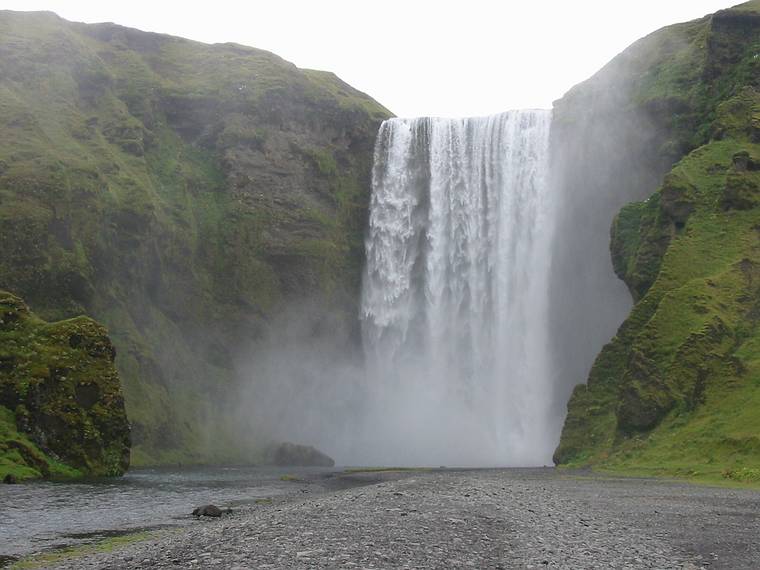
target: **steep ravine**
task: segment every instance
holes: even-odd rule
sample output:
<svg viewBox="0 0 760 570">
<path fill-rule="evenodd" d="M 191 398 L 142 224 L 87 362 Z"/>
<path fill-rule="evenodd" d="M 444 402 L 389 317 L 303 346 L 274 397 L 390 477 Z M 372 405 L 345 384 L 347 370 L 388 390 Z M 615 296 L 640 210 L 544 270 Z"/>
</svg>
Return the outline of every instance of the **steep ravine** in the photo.
<svg viewBox="0 0 760 570">
<path fill-rule="evenodd" d="M 634 44 L 592 79 L 573 90 L 556 105 L 560 136 L 571 137 L 590 132 L 599 141 L 576 152 L 559 153 L 567 170 L 580 165 L 570 188 L 585 188 L 574 200 L 566 219 L 581 226 L 590 214 L 602 216 L 597 225 L 608 223 L 610 207 L 624 199 L 647 199 L 623 207 L 613 222 L 611 252 L 615 272 L 626 284 L 634 303 L 631 313 L 593 363 L 587 382 L 574 389 L 555 461 L 562 464 L 589 464 L 630 471 L 760 480 L 760 336 L 757 329 L 760 274 L 760 48 L 760 3 L 756 0 L 696 21 L 665 28 Z M 579 299 L 572 312 L 593 314 L 592 291 L 572 290 L 563 294 Z M 594 202 L 598 195 L 607 205 L 599 210 Z M 584 247 L 582 240 L 559 247 Z M 573 268 L 560 262 L 560 271 L 573 272 Z M 566 369 L 575 377 L 581 366 Z"/>
<path fill-rule="evenodd" d="M 270 53 L 233 44 L 208 45 L 108 24 L 88 25 L 67 22 L 50 13 L 24 13 L 0 11 L 0 234 L 0 287 L 21 295 L 42 318 L 56 320 L 86 314 L 105 324 L 111 333 L 132 431 L 134 464 L 250 460 L 255 434 L 232 434 L 225 425 L 227 394 L 234 394 L 236 356 L 266 333 L 273 316 L 297 303 L 319 307 L 315 326 L 328 317 L 333 334 L 349 346 L 354 341 L 373 142 L 380 122 L 391 113 L 330 73 L 300 69 Z"/>
</svg>

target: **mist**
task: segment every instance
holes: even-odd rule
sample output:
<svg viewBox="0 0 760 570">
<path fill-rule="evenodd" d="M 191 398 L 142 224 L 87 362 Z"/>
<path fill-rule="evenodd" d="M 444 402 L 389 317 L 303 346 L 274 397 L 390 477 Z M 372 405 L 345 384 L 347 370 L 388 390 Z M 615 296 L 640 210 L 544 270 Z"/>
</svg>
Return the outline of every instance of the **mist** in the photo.
<svg viewBox="0 0 760 570">
<path fill-rule="evenodd" d="M 246 424 L 246 431 L 264 439 L 312 445 L 334 457 L 339 464 L 422 466 L 520 466 L 549 464 L 558 433 L 549 416 L 551 396 L 548 344 L 548 293 L 549 251 L 555 215 L 547 175 L 551 113 L 547 111 L 518 111 L 474 119 L 390 119 L 381 126 L 375 151 L 369 225 L 366 240 L 367 256 L 360 311 L 362 337 L 315 304 L 291 308 L 274 323 L 265 339 L 253 348 L 243 368 L 243 389 L 237 398 L 238 416 Z"/>
<path fill-rule="evenodd" d="M 455 466 L 529 466 L 550 464 L 565 419 L 567 402 L 574 387 L 585 382 L 599 350 L 611 339 L 629 311 L 633 300 L 624 283 L 614 273 L 609 252 L 610 226 L 620 206 L 650 195 L 684 149 L 663 146 L 668 139 L 667 109 L 648 109 L 627 104 L 634 87 L 624 80 L 636 59 L 636 45 L 556 103 L 552 112 L 519 111 L 472 119 L 392 119 L 382 124 L 376 144 L 366 250 L 366 266 L 358 315 L 347 324 L 317 304 L 286 312 L 271 328 L 266 339 L 247 354 L 243 386 L 236 403 L 248 431 L 269 440 L 312 444 L 346 465 Z"/>
<path fill-rule="evenodd" d="M 362 394 L 365 374 L 360 343 L 353 330 L 342 316 L 314 302 L 305 301 L 293 304 L 274 319 L 263 336 L 240 354 L 236 364 L 240 381 L 229 404 L 231 425 L 237 433 L 245 435 L 261 455 L 268 444 L 285 441 L 314 446 L 344 464 L 349 463 L 350 449 L 354 444 L 357 423 L 361 420 Z"/>
<path fill-rule="evenodd" d="M 555 102 L 550 155 L 550 173 L 552 193 L 558 199 L 556 226 L 551 252 L 549 327 L 550 344 L 547 356 L 552 360 L 553 421 L 563 423 L 570 394 L 576 385 L 585 383 L 595 359 L 604 345 L 611 340 L 632 307 L 632 297 L 625 284 L 614 272 L 610 252 L 610 231 L 615 215 L 625 204 L 647 198 L 658 188 L 665 174 L 688 150 L 671 144 L 673 113 L 666 107 L 652 107 L 630 104 L 639 79 L 643 76 L 645 59 L 639 52 L 646 47 L 640 41 L 614 59 L 593 77 L 572 89 L 561 99 Z M 667 49 L 675 53 L 686 47 L 671 36 Z"/>
</svg>

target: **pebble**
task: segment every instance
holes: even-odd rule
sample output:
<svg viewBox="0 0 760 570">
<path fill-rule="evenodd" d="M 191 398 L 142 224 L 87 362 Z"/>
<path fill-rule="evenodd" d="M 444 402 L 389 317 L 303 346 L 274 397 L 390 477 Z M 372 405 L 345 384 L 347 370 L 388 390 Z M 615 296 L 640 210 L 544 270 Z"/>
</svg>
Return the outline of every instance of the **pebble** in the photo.
<svg viewBox="0 0 760 570">
<path fill-rule="evenodd" d="M 721 489 L 652 480 L 570 476 L 548 470 L 481 470 L 420 473 L 375 485 L 317 494 L 305 502 L 302 496 L 277 504 L 252 506 L 222 521 L 211 520 L 108 552 L 99 552 L 50 566 L 61 569 L 98 568 L 165 568 L 213 566 L 225 568 L 452 568 L 653 569 L 756 568 L 760 555 L 760 519 L 760 492 Z"/>
</svg>

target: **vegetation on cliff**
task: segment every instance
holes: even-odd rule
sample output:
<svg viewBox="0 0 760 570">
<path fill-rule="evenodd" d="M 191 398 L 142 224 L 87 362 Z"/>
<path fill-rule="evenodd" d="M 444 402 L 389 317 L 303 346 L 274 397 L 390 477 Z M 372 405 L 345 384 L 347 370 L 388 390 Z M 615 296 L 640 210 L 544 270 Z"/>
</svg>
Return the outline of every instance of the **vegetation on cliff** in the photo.
<svg viewBox="0 0 760 570">
<path fill-rule="evenodd" d="M 240 459 L 233 435 L 224 429 L 224 398 L 234 399 L 235 355 L 265 331 L 273 315 L 284 305 L 308 298 L 343 321 L 347 332 L 354 326 L 363 253 L 362 235 L 366 214 L 373 143 L 378 124 L 389 112 L 330 73 L 300 69 L 270 53 L 234 44 L 208 45 L 108 24 L 88 25 L 67 22 L 50 13 L 20 13 L 0 11 L 0 262 L 0 286 L 24 297 L 44 319 L 62 319 L 88 313 L 108 326 L 117 350 L 116 365 L 123 380 L 127 408 L 133 427 L 135 464 Z"/>
<path fill-rule="evenodd" d="M 760 188 L 760 3 L 756 0 L 695 22 L 666 28 L 633 46 L 622 60 L 638 62 L 638 68 L 619 67 L 618 73 L 636 73 L 637 81 L 630 103 L 662 112 L 665 140 L 659 156 L 683 156 L 665 177 L 658 191 L 645 201 L 624 206 L 613 223 L 611 250 L 615 271 L 628 286 L 635 303 L 632 312 L 595 361 L 586 384 L 575 387 L 555 461 L 562 464 L 585 465 L 646 473 L 751 480 L 760 474 Z M 679 46 L 665 59 L 657 59 L 666 45 Z"/>
<path fill-rule="evenodd" d="M 29 311 L 27 305 L 15 295 L 0 290 L 0 480 L 8 475 L 18 479 L 37 477 L 67 477 L 81 475 L 120 475 L 128 468 L 130 455 L 130 434 L 119 377 L 114 365 L 115 352 L 104 327 L 84 316 L 53 323 L 44 322 Z"/>
</svg>

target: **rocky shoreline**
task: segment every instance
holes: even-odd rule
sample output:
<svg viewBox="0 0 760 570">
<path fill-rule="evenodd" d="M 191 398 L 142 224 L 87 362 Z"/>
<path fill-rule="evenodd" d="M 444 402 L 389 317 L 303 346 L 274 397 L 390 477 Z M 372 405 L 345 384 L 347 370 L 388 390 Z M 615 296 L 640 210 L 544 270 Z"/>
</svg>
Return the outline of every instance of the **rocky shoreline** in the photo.
<svg viewBox="0 0 760 570">
<path fill-rule="evenodd" d="M 221 519 L 205 519 L 181 530 L 154 533 L 150 538 L 115 550 L 62 561 L 53 568 L 312 568 L 425 568 L 448 567 L 496 568 L 754 568 L 760 558 L 760 517 L 760 491 L 715 488 L 646 479 L 625 479 L 564 473 L 549 469 L 503 469 L 499 470 L 437 470 L 421 472 L 349 473 L 301 486 L 306 491 L 245 508 Z"/>
</svg>

